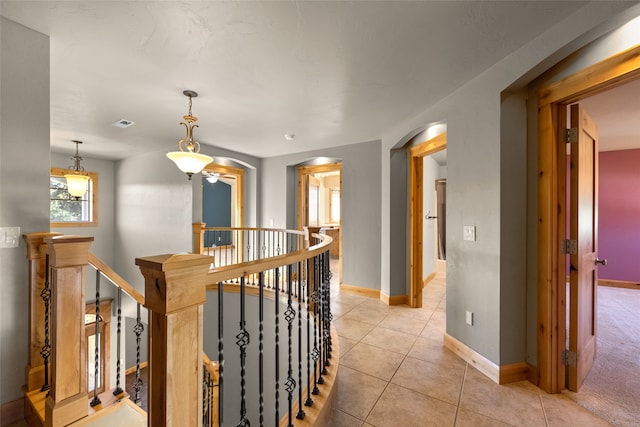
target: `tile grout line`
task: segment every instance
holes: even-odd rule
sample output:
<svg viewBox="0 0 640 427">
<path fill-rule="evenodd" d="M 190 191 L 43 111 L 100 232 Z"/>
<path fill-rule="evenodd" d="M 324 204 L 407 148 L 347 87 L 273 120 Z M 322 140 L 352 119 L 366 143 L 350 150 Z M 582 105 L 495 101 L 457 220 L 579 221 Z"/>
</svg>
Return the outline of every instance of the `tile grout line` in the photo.
<svg viewBox="0 0 640 427">
<path fill-rule="evenodd" d="M 457 422 L 459 413 L 460 411 L 461 400 L 463 392 L 467 377 L 468 363 L 466 363 L 465 366 L 462 383 L 460 389 L 458 400 L 456 407 L 456 412 L 455 414 L 453 426 L 455 426 Z"/>
</svg>

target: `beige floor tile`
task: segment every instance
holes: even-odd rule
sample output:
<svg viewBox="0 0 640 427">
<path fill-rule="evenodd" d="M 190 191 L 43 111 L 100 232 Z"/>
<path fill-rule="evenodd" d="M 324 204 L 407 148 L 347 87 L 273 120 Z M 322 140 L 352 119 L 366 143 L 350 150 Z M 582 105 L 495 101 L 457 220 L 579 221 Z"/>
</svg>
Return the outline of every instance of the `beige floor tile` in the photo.
<svg viewBox="0 0 640 427">
<path fill-rule="evenodd" d="M 409 352 L 417 338 L 413 335 L 380 327 L 375 327 L 368 335 L 363 338 L 362 342 L 368 344 L 405 355 Z"/>
<path fill-rule="evenodd" d="M 357 305 L 367 300 L 372 299 L 370 298 L 359 295 L 352 294 L 343 292 L 340 292 L 333 300 L 337 302 L 353 305 Z"/>
<path fill-rule="evenodd" d="M 447 426 L 453 426 L 456 410 L 455 406 L 424 395 L 394 384 L 389 384 L 381 397 L 367 418 L 365 422 L 377 427 L 400 426 L 404 427 Z"/>
<path fill-rule="evenodd" d="M 363 421 L 337 409 L 333 409 L 329 421 L 329 426 L 336 427 L 361 427 Z"/>
<path fill-rule="evenodd" d="M 460 409 L 458 412 L 456 419 L 455 427 L 508 427 L 512 424 L 505 423 L 500 421 L 468 410 Z"/>
<path fill-rule="evenodd" d="M 345 354 L 359 342 L 339 335 L 339 338 L 340 350 L 339 354 L 341 357 Z"/>
<path fill-rule="evenodd" d="M 451 351 L 444 347 L 442 339 L 438 340 L 430 338 L 418 337 L 407 355 L 422 360 L 437 363 L 446 361 L 453 364 L 457 364 L 462 367 L 466 366 L 466 362 Z"/>
<path fill-rule="evenodd" d="M 380 397 L 386 386 L 387 382 L 344 366 L 340 366 L 338 376 L 339 380 L 337 398 L 335 402 L 335 408 L 350 415 L 359 419 L 364 420 Z"/>
<path fill-rule="evenodd" d="M 343 318 L 346 319 L 354 320 L 374 325 L 378 325 L 386 316 L 389 310 L 387 310 L 363 303 L 357 306 L 344 315 Z"/>
<path fill-rule="evenodd" d="M 546 426 L 546 424 L 538 389 L 530 383 L 524 382 L 515 384 L 503 385 L 496 384 L 474 368 L 468 367 L 464 383 L 460 404 L 460 408 L 468 410 L 518 426 Z M 531 385 L 531 389 L 527 384 Z"/>
<path fill-rule="evenodd" d="M 393 352 L 377 347 L 362 343 L 358 343 L 341 359 L 340 364 L 363 373 L 388 381 L 391 379 L 402 362 L 404 356 L 398 353 Z"/>
<path fill-rule="evenodd" d="M 334 321 L 334 325 L 339 335 L 352 340 L 359 341 L 367 335 L 375 326 L 373 325 L 349 319 L 340 318 Z"/>
<path fill-rule="evenodd" d="M 422 319 L 416 319 L 402 315 L 398 315 L 395 311 L 389 314 L 380 322 L 378 326 L 402 332 L 413 335 L 419 335 L 422 331 L 427 322 Z"/>
<path fill-rule="evenodd" d="M 331 304 L 331 312 L 334 316 L 334 320 L 343 316 L 352 310 L 356 307 L 357 307 L 357 304 L 353 304 L 341 303 L 332 301 Z"/>
<path fill-rule="evenodd" d="M 549 427 L 564 426 L 578 426 L 601 427 L 612 426 L 610 424 L 582 407 L 570 399 L 560 394 L 552 395 L 541 393 L 541 399 Z"/>
<path fill-rule="evenodd" d="M 394 376 L 390 382 L 420 393 L 445 401 L 454 405 L 458 405 L 465 370 L 465 366 L 453 363 L 446 362 L 435 364 L 410 357 L 406 357 Z"/>
</svg>

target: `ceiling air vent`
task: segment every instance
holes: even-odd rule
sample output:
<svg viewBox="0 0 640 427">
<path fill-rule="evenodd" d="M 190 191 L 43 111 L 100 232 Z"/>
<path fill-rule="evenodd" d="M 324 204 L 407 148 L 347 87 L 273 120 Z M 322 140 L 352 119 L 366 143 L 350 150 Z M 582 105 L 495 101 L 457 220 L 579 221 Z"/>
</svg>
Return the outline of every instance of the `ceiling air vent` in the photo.
<svg viewBox="0 0 640 427">
<path fill-rule="evenodd" d="M 120 119 L 112 123 L 112 127 L 113 126 L 120 128 L 126 128 L 131 126 L 135 124 L 135 122 L 128 120 L 124 119 Z"/>
</svg>

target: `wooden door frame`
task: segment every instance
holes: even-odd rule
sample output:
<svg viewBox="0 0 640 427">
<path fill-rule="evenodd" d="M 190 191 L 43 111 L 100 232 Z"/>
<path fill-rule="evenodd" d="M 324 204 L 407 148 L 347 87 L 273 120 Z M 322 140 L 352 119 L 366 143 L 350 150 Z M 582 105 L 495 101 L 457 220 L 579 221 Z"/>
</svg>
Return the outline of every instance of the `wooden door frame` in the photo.
<svg viewBox="0 0 640 427">
<path fill-rule="evenodd" d="M 312 175 L 317 173 L 332 172 L 336 171 L 340 172 L 340 187 L 341 209 L 342 210 L 342 162 L 338 162 L 334 163 L 319 165 L 305 165 L 297 167 L 298 179 L 298 194 L 297 221 L 298 229 L 302 230 L 304 222 L 303 217 L 308 205 L 308 193 L 306 190 L 306 184 L 309 175 Z M 342 213 L 341 215 L 341 225 L 342 223 Z"/>
<path fill-rule="evenodd" d="M 235 195 L 237 203 L 234 221 L 236 225 L 232 224 L 232 227 L 244 228 L 244 174 L 245 170 L 242 168 L 211 163 L 203 169 L 208 172 L 215 172 L 221 175 L 230 175 L 234 177 L 236 181 Z"/>
<path fill-rule="evenodd" d="M 565 238 L 567 209 L 566 202 L 566 148 L 563 139 L 565 116 L 560 114 L 564 105 L 580 101 L 586 97 L 618 86 L 640 77 L 640 45 L 610 57 L 561 80 L 541 88 L 538 92 L 538 221 L 537 239 L 538 243 L 537 294 L 538 317 L 537 322 L 537 377 L 535 381 L 540 388 L 549 393 L 557 393 L 565 388 L 565 368 L 561 361 L 561 353 L 565 347 L 566 331 L 566 260 L 560 249 L 560 242 Z"/>
<path fill-rule="evenodd" d="M 409 199 L 410 203 L 409 210 L 410 214 L 409 249 L 409 292 L 408 305 L 413 308 L 418 308 L 422 307 L 422 292 L 423 284 L 422 253 L 423 243 L 422 239 L 423 229 L 423 158 L 446 148 L 447 136 L 446 132 L 433 138 L 412 146 L 409 149 L 409 186 L 410 190 Z"/>
</svg>

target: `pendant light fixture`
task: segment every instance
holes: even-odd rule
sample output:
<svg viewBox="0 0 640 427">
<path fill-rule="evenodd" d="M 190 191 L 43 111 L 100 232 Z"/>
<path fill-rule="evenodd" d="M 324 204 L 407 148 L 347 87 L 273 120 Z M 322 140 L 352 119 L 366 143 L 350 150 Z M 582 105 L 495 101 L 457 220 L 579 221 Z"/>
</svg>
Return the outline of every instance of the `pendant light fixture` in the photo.
<svg viewBox="0 0 640 427">
<path fill-rule="evenodd" d="M 76 145 L 76 154 L 70 158 L 74 161 L 74 165 L 67 168 L 73 171 L 73 173 L 65 174 L 64 176 L 66 180 L 69 194 L 77 199 L 82 198 L 87 190 L 87 185 L 90 178 L 88 175 L 83 173 L 84 169 L 80 164 L 82 157 L 79 156 L 78 147 L 83 141 L 73 140 Z"/>
<path fill-rule="evenodd" d="M 173 161 L 181 171 L 187 174 L 189 181 L 194 173 L 201 172 L 204 167 L 213 161 L 212 157 L 199 153 L 200 149 L 200 145 L 193 137 L 193 129 L 198 126 L 196 122 L 198 118 L 192 115 L 192 98 L 199 95 L 194 91 L 186 90 L 182 93 L 189 98 L 189 110 L 188 115 L 183 116 L 185 121 L 179 123 L 185 126 L 186 130 L 186 136 L 177 143 L 180 151 L 176 151 L 167 153 L 167 157 Z"/>
</svg>

